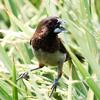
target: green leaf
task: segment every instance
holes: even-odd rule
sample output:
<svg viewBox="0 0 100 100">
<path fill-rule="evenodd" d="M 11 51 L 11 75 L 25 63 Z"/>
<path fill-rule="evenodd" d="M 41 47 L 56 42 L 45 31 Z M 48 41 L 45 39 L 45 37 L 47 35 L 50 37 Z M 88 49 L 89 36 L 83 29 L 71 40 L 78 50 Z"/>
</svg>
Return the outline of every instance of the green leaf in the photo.
<svg viewBox="0 0 100 100">
<path fill-rule="evenodd" d="M 15 85 L 16 84 L 17 86 L 16 75 L 16 68 L 14 60 L 14 59 L 13 57 L 13 61 L 12 72 L 13 72 L 12 75 L 12 79 Z M 13 86 L 13 100 L 18 100 L 18 92 L 17 87 Z"/>
<path fill-rule="evenodd" d="M 57 16 L 58 14 L 56 7 L 52 0 L 45 0 L 44 4 L 45 3 L 46 10 L 48 15 L 51 16 Z"/>
<path fill-rule="evenodd" d="M 13 100 L 11 96 L 10 96 L 8 91 L 7 93 L 7 88 L 9 87 L 6 87 L 6 89 L 4 89 L 2 84 L 0 84 L 0 99 L 5 100 Z"/>
<path fill-rule="evenodd" d="M 11 72 L 12 72 L 12 64 L 10 59 L 7 53 L 4 48 L 4 47 L 1 46 L 1 43 L 0 46 L 0 58 L 5 66 L 6 68 L 7 66 L 8 71 Z"/>
<path fill-rule="evenodd" d="M 78 69 L 80 72 L 82 76 L 85 80 L 86 82 L 89 86 L 94 92 L 94 93 L 99 100 L 100 98 L 100 94 L 99 96 L 100 92 L 100 89 L 94 81 L 93 78 L 92 80 L 89 74 L 85 69 L 78 59 L 77 58 L 72 52 L 68 46 L 68 45 L 63 43 L 70 55 L 75 65 Z"/>
<path fill-rule="evenodd" d="M 24 62 L 26 64 L 30 64 L 31 62 L 30 54 L 29 50 L 27 46 L 27 44 L 23 43 L 19 43 L 21 44 L 17 44 L 16 47 L 20 55 L 20 56 Z"/>
<path fill-rule="evenodd" d="M 100 0 L 94 0 L 95 4 L 96 13 L 97 13 L 99 21 L 100 23 Z"/>
</svg>

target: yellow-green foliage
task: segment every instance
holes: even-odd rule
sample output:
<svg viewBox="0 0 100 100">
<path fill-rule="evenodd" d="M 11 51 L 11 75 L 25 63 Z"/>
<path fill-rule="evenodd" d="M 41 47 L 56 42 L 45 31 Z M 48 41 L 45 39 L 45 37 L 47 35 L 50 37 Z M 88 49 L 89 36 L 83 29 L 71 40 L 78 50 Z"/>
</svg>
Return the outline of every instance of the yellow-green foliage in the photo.
<svg viewBox="0 0 100 100">
<path fill-rule="evenodd" d="M 38 66 L 38 63 L 32 52 L 32 49 L 29 43 L 31 37 L 34 32 L 37 25 L 40 20 L 48 16 L 58 16 L 66 21 L 66 25 L 65 25 L 67 32 L 60 34 L 59 36 L 62 40 L 63 43 L 70 55 L 72 59 L 72 61 L 64 63 L 63 70 L 63 75 L 59 82 L 57 89 L 52 98 L 54 100 L 100 100 L 100 53 L 100 26 L 96 18 L 96 12 L 100 20 L 100 0 L 86 0 L 0 0 L 0 100 L 51 100 L 48 95 L 50 94 L 52 84 L 57 73 L 56 68 L 49 67 L 45 67 L 39 70 L 29 73 L 30 78 L 29 81 L 23 79 L 17 82 L 16 80 L 22 72 L 28 71 L 30 69 Z M 76 51 L 80 52 L 84 56 L 85 60 L 84 65 L 79 61 L 69 47 L 73 48 Z M 97 9 L 95 13 L 95 8 Z"/>
</svg>

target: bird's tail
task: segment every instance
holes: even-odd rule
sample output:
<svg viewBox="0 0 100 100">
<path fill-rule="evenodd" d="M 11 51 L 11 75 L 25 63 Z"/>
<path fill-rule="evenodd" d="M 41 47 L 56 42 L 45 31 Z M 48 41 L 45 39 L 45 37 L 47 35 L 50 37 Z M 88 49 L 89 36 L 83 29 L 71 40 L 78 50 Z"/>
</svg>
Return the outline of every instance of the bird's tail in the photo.
<svg viewBox="0 0 100 100">
<path fill-rule="evenodd" d="M 79 61 L 83 63 L 85 60 L 85 59 L 82 55 L 78 49 L 77 47 L 77 49 L 71 46 L 70 47 L 70 48 L 75 55 L 78 59 Z"/>
<path fill-rule="evenodd" d="M 83 63 L 85 60 L 85 59 L 81 54 L 77 53 L 75 53 L 76 57 L 80 60 L 79 61 Z"/>
</svg>

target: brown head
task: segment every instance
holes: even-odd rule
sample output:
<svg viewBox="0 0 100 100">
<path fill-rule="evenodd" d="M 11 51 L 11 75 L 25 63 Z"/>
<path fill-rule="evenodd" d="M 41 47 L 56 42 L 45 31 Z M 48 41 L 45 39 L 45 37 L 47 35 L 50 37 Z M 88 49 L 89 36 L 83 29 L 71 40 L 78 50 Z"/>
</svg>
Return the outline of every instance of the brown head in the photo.
<svg viewBox="0 0 100 100">
<path fill-rule="evenodd" d="M 35 34 L 44 35 L 45 36 L 50 35 L 54 35 L 54 36 L 58 34 L 59 33 L 60 33 L 65 30 L 63 26 L 62 28 L 62 23 L 65 22 L 58 17 L 48 17 L 46 18 L 39 22 L 39 23 L 35 32 Z"/>
<path fill-rule="evenodd" d="M 39 23 L 34 34 L 33 35 L 33 36 L 30 41 L 30 44 L 31 42 L 33 48 L 37 50 L 37 49 L 41 48 L 42 50 L 50 52 L 54 52 L 60 48 L 60 41 L 57 35 L 59 34 L 57 33 L 60 33 L 65 30 L 62 26 L 63 22 L 64 24 L 63 20 L 59 19 L 61 18 L 55 17 L 48 17 L 46 18 L 39 22 Z"/>
</svg>

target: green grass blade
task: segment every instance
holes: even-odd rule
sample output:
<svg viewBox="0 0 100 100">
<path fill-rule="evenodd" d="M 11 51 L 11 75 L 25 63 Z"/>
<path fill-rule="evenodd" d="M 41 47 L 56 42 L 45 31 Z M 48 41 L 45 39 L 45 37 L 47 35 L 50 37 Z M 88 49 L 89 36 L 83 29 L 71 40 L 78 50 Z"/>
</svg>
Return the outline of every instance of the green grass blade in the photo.
<svg viewBox="0 0 100 100">
<path fill-rule="evenodd" d="M 47 13 L 49 16 L 57 16 L 58 14 L 56 7 L 53 2 L 52 0 L 45 0 L 45 5 Z"/>
<path fill-rule="evenodd" d="M 22 59 L 24 63 L 29 64 L 31 63 L 30 53 L 28 48 L 26 44 L 24 43 L 19 43 L 21 44 L 17 44 L 16 47 L 20 55 L 20 56 Z"/>
<path fill-rule="evenodd" d="M 67 20 L 69 24 L 68 28 L 71 32 L 73 35 L 73 36 L 79 45 L 81 49 L 81 51 L 83 55 L 91 66 L 91 67 L 95 74 L 97 74 L 98 79 L 100 79 L 100 75 L 99 68 L 98 60 L 96 60 L 98 56 L 97 53 L 97 47 L 95 39 L 93 35 L 89 33 L 85 32 L 85 30 L 84 30 L 79 26 L 67 18 L 65 19 Z"/>
<path fill-rule="evenodd" d="M 13 83 L 17 85 L 16 76 L 16 68 L 14 60 L 14 59 L 13 57 L 13 61 L 12 72 L 13 72 L 12 75 L 12 81 L 15 82 Z M 13 100 L 18 100 L 18 91 L 16 87 L 14 85 L 13 87 Z"/>
<path fill-rule="evenodd" d="M 78 69 L 87 83 L 89 86 L 93 91 L 97 98 L 100 99 L 100 89 L 96 84 L 91 78 L 89 74 L 85 69 L 83 66 L 74 54 L 73 54 L 68 46 L 69 45 L 64 44 L 64 45 L 69 53 L 71 57 L 72 58 L 74 63 L 75 63 L 75 65 Z"/>
<path fill-rule="evenodd" d="M 100 23 L 100 0 L 94 0 L 95 4 L 96 13 L 97 13 L 99 21 Z"/>
<path fill-rule="evenodd" d="M 17 11 L 18 9 L 17 8 L 14 0 L 8 0 L 10 5 L 10 7 L 13 13 L 17 18 L 18 15 Z"/>
<path fill-rule="evenodd" d="M 0 99 L 5 100 L 13 100 L 11 96 L 9 95 L 10 94 L 5 91 L 7 90 L 4 90 L 2 85 L 0 83 Z M 7 88 L 7 87 L 6 86 L 6 88 Z"/>
<path fill-rule="evenodd" d="M 79 83 L 75 83 L 74 86 L 82 93 L 84 93 L 82 94 L 86 96 L 87 94 L 87 90 L 83 83 L 83 82 Z M 73 63 L 72 68 L 72 74 L 73 72 L 72 76 L 73 80 L 81 80 L 78 74 L 74 65 Z"/>
<path fill-rule="evenodd" d="M 31 35 L 31 32 L 34 31 L 30 29 L 32 28 L 30 28 L 23 23 L 15 16 L 8 10 L 9 11 L 6 10 L 7 13 L 11 20 L 12 22 L 13 20 L 14 24 L 18 26 L 21 30 L 27 34 L 28 34 L 27 37 L 30 38 L 29 35 Z"/>
<path fill-rule="evenodd" d="M 0 45 L 0 58 L 4 64 L 5 66 L 6 68 L 7 66 L 8 71 L 11 72 L 12 72 L 12 67 L 11 69 L 12 65 L 12 64 L 7 53 L 4 48 L 4 47 L 1 46 L 1 43 Z"/>
</svg>

